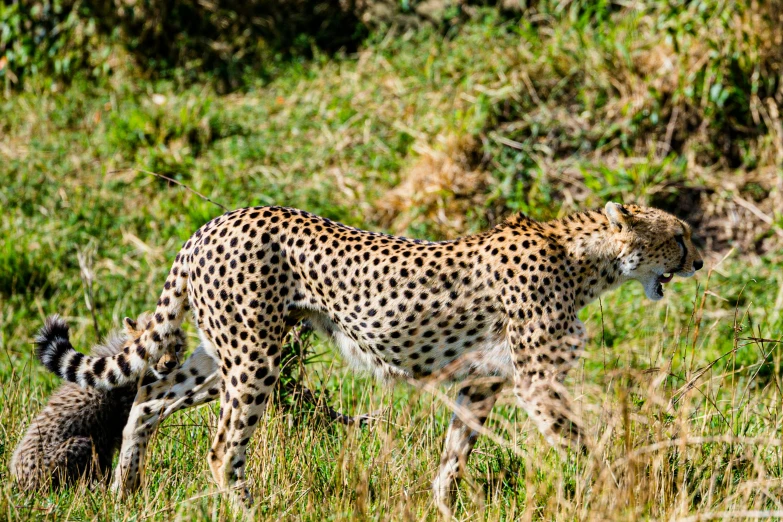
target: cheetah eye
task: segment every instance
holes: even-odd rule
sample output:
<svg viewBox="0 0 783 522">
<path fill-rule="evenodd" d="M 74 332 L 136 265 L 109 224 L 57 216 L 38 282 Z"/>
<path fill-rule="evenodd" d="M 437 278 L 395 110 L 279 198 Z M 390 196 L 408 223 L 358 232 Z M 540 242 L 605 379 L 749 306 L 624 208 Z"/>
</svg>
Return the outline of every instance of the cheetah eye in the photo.
<svg viewBox="0 0 783 522">
<path fill-rule="evenodd" d="M 684 251 L 688 250 L 687 249 L 684 242 L 684 238 L 683 234 L 675 234 L 674 239 L 683 250 Z"/>
</svg>

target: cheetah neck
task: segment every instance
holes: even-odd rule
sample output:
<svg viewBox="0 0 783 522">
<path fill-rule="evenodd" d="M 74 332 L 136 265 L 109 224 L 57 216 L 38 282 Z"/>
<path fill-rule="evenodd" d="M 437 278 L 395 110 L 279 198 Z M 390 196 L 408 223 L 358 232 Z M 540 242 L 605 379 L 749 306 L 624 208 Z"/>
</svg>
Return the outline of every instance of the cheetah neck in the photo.
<svg viewBox="0 0 783 522">
<path fill-rule="evenodd" d="M 621 263 L 622 245 L 615 240 L 607 218 L 602 211 L 594 210 L 570 215 L 562 219 L 543 224 L 550 236 L 561 245 L 570 261 L 573 272 L 576 277 L 576 304 L 578 309 L 593 301 L 604 292 L 617 287 L 628 279 L 623 273 Z"/>
</svg>

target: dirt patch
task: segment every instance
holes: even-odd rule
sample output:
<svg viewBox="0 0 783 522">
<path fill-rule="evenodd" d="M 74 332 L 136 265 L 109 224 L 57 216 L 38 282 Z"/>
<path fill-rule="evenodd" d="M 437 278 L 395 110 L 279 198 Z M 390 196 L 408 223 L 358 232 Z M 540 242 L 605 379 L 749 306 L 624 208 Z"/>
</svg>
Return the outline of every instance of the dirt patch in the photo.
<svg viewBox="0 0 783 522">
<path fill-rule="evenodd" d="M 488 205 L 488 195 L 493 181 L 492 177 L 478 166 L 475 156 L 476 144 L 472 138 L 460 139 L 450 136 L 432 146 L 420 143 L 412 146 L 418 157 L 402 175 L 400 184 L 376 201 L 374 219 L 395 233 L 402 234 L 415 230 L 435 237 L 448 238 L 457 237 L 470 228 L 471 217 L 484 213 Z"/>
</svg>

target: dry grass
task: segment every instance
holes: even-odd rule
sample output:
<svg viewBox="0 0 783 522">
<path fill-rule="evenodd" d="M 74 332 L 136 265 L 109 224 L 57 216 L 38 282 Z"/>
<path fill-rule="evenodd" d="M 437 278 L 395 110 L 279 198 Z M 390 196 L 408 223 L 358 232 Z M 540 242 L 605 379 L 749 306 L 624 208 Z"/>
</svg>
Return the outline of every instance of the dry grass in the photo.
<svg viewBox="0 0 783 522">
<path fill-rule="evenodd" d="M 588 325 L 594 336 L 585 362 L 567 381 L 595 447 L 587 457 L 559 453 L 550 448 L 506 393 L 488 422 L 493 441 L 482 437 L 470 463 L 471 477 L 459 487 L 457 520 L 693 520 L 775 518 L 783 514 L 783 403 L 780 350 L 774 350 L 776 339 L 764 342 L 748 327 L 752 307 L 714 317 L 721 305 L 708 281 L 719 277 L 715 272 L 706 277 L 689 315 L 635 319 L 640 330 L 651 329 L 649 337 L 641 337 L 613 348 L 600 342 L 602 321 L 609 330 L 627 318 L 624 312 L 603 316 L 598 305 L 589 309 Z M 387 388 L 350 372 L 331 357 L 308 369 L 309 386 L 330 390 L 340 410 L 383 410 L 378 420 L 364 429 L 324 424 L 319 415 L 289 413 L 273 407 L 253 441 L 248 473 L 258 505 L 253 515 L 256 520 L 317 520 L 322 519 L 423 520 L 436 518 L 428 487 L 436 469 L 447 412 L 449 390 L 406 387 Z M 0 494 L 0 507 L 9 519 L 39 518 L 44 519 L 198 519 L 241 520 L 246 516 L 214 491 L 204 457 L 215 425 L 214 407 L 175 415 L 154 437 L 146 486 L 128 501 L 117 502 L 99 486 L 82 485 L 64 493 L 21 495 L 6 483 Z M 25 405 L 42 391 L 36 387 L 5 390 L 2 416 L 9 450 L 30 411 Z M 715 359 L 705 358 L 711 331 L 733 331 L 733 348 Z M 753 365 L 740 364 L 737 354 L 749 350 L 759 354 Z M 604 307 L 626 302 L 628 298 L 607 298 Z"/>
<path fill-rule="evenodd" d="M 399 234 L 405 233 L 415 224 L 421 226 L 426 224 L 428 235 L 451 238 L 464 234 L 469 228 L 468 223 L 476 218 L 476 209 L 486 209 L 486 195 L 490 188 L 492 177 L 485 171 L 471 169 L 471 160 L 467 155 L 476 151 L 475 141 L 471 138 L 448 137 L 439 141 L 437 150 L 425 144 L 417 143 L 411 148 L 419 156 L 401 175 L 401 181 L 391 190 L 380 196 L 374 203 L 375 213 L 374 218 L 383 226 Z"/>
</svg>

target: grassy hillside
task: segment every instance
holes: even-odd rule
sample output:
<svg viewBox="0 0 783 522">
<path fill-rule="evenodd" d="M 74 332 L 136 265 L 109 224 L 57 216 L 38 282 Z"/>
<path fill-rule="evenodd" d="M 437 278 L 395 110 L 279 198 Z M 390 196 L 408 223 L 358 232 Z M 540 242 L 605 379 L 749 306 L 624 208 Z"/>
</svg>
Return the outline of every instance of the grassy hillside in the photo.
<svg viewBox="0 0 783 522">
<path fill-rule="evenodd" d="M 374 31 L 354 53 L 324 54 L 316 47 L 307 56 L 271 57 L 262 79 L 249 72 L 240 91 L 220 95 L 218 83 L 155 77 L 135 66 L 123 47 L 103 47 L 111 75 L 41 73 L 0 98 L 0 452 L 0 517 L 11 519 L 230 519 L 235 516 L 227 501 L 214 493 L 205 458 L 216 409 L 207 407 L 172 417 L 152 444 L 146 487 L 128 501 L 116 502 L 101 485 L 23 495 L 9 482 L 7 464 L 17 440 L 57 383 L 32 358 L 31 338 L 47 314 L 57 312 L 70 320 L 74 345 L 85 348 L 96 340 L 91 307 L 101 335 L 153 305 L 178 247 L 194 230 L 223 210 L 192 192 L 149 173 L 165 175 L 229 208 L 269 204 L 296 206 L 355 226 L 436 239 L 482 230 L 516 210 L 544 219 L 609 200 L 655 204 L 694 222 L 708 268 L 691 280 L 673 282 L 661 304 L 647 302 L 640 287 L 629 284 L 586 308 L 581 314 L 591 336 L 583 364 L 567 380 L 591 434 L 599 443 L 594 460 L 552 451 L 508 395 L 489 421 L 495 440 L 482 438 L 470 463 L 472 480 L 461 485 L 457 518 L 499 520 L 698 520 L 783 514 L 783 402 L 781 365 L 783 330 L 783 133 L 779 110 L 783 105 L 780 4 L 710 1 L 685 3 L 529 3 L 523 11 L 469 7 L 470 18 L 455 26 Z M 326 425 L 314 414 L 271 409 L 253 442 L 249 472 L 261 519 L 427 519 L 435 516 L 428 489 L 437 466 L 453 390 L 418 390 L 403 384 L 391 389 L 348 371 L 329 346 L 316 340 L 304 380 L 344 412 L 384 411 L 376 423 L 360 430 Z"/>
</svg>

